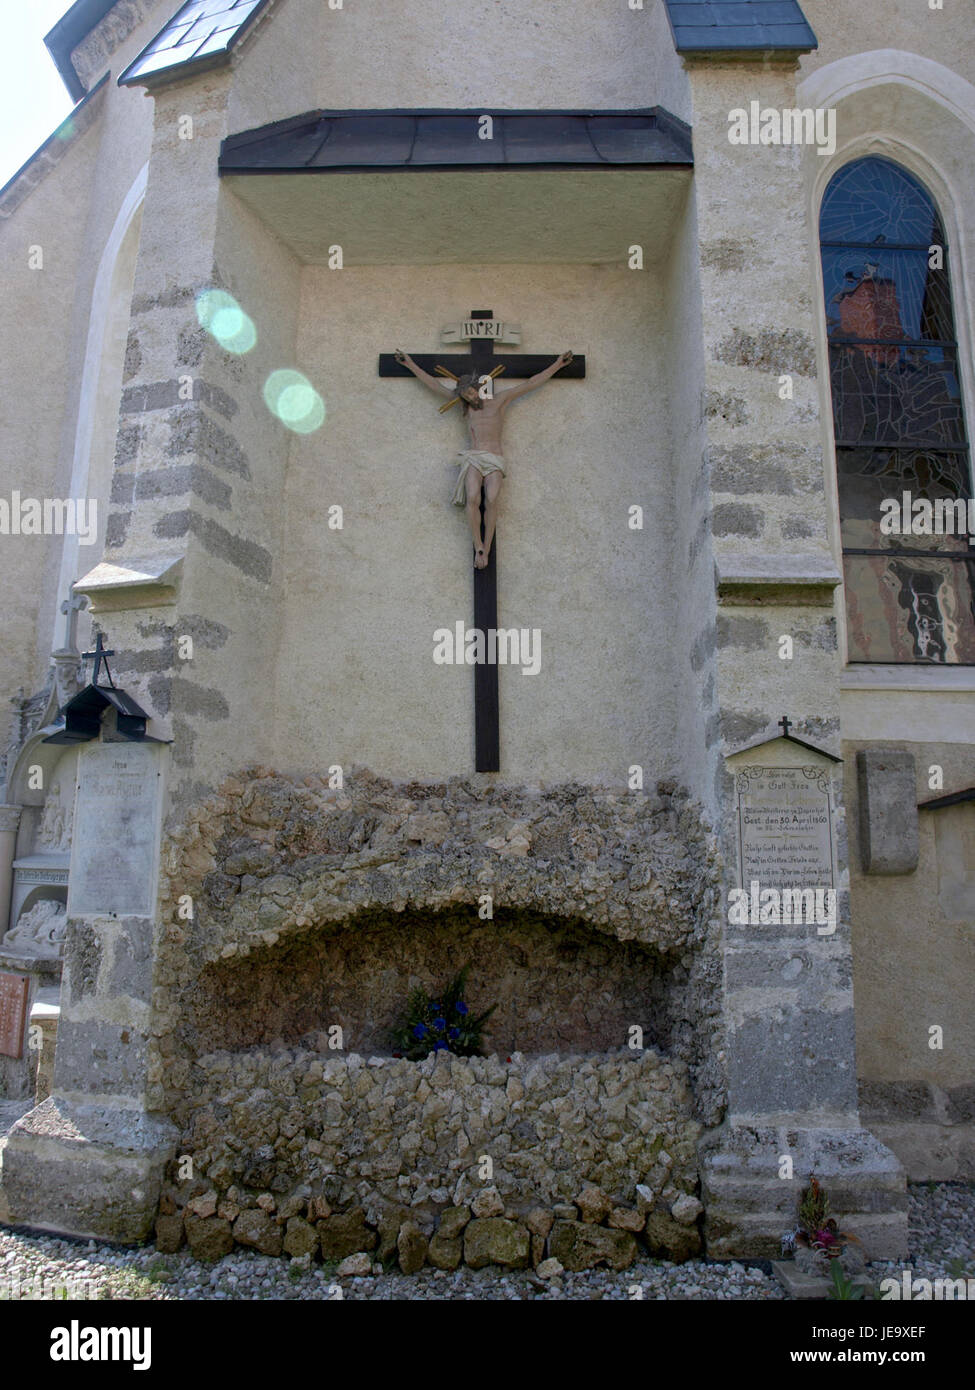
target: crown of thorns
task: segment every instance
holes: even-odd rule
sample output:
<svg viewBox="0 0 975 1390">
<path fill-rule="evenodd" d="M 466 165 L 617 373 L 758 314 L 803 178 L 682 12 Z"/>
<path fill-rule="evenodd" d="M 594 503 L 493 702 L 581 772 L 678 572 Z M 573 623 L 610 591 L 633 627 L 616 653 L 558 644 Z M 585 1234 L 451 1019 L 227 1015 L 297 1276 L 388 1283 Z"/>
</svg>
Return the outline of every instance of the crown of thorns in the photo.
<svg viewBox="0 0 975 1390">
<path fill-rule="evenodd" d="M 500 364 L 489 373 L 472 372 L 459 377 L 438 363 L 435 369 L 436 374 L 449 379 L 455 382 L 454 393 L 450 400 L 440 407 L 439 413 L 443 413 L 463 398 L 461 393 L 472 388 L 479 389 L 483 375 L 489 375 L 492 379 L 504 372 L 505 366 Z M 473 403 L 465 402 L 467 406 Z"/>
</svg>

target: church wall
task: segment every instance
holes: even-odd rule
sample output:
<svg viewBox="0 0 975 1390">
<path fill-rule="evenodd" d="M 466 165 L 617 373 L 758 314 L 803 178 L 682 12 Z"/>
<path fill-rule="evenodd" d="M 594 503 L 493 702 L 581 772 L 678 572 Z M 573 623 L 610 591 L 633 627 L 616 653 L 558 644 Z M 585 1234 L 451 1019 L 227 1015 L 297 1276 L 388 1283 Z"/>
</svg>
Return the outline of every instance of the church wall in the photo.
<svg viewBox="0 0 975 1390">
<path fill-rule="evenodd" d="M 142 92 L 118 89 L 113 79 L 153 34 L 162 17 L 159 8 L 114 51 L 102 47 L 98 61 L 85 71 L 85 81 L 92 88 L 110 63 L 113 76 L 93 100 L 98 112 L 64 158 L 48 171 L 11 216 L 3 239 L 10 246 L 11 262 L 3 268 L 7 310 L 13 323 L 32 326 L 29 335 L 14 331 L 6 340 L 18 344 L 17 354 L 5 368 L 7 418 L 12 436 L 2 444 L 8 471 L 19 454 L 25 455 L 4 491 L 17 487 L 25 497 L 85 497 L 84 468 L 80 490 L 77 486 L 76 434 L 78 417 L 85 405 L 80 396 L 91 321 L 103 311 L 92 299 L 96 273 L 117 214 L 148 152 L 152 122 L 152 102 Z M 12 696 L 21 684 L 30 692 L 43 684 L 52 648 L 62 643 L 61 539 L 57 537 L 4 538 L 4 544 L 19 548 L 13 566 L 24 581 L 10 603 L 23 606 L 23 615 L 11 614 L 18 636 L 0 657 L 0 690 Z M 71 579 L 90 569 L 100 555 L 108 506 L 107 490 L 98 495 L 99 541 L 79 548 Z M 26 271 L 28 245 L 44 247 L 44 270 Z M 88 620 L 79 622 L 80 642 L 87 640 Z M 83 124 L 91 120 L 86 111 L 71 120 Z M 97 443 L 100 450 L 113 447 L 103 436 Z M 119 361 L 115 403 L 122 387 Z M 105 482 L 104 458 L 99 477 L 96 488 Z M 22 284 L 26 298 L 17 299 L 17 282 Z M 103 380 L 100 388 L 108 397 L 113 391 Z"/>
<path fill-rule="evenodd" d="M 298 364 L 322 390 L 329 415 L 320 431 L 294 440 L 288 480 L 285 570 L 288 605 L 283 625 L 276 699 L 279 762 L 290 767 L 363 764 L 394 776 L 436 777 L 468 772 L 472 763 L 473 680 L 470 666 L 434 665 L 434 630 L 472 623 L 471 543 L 465 513 L 449 504 L 457 472 L 452 458 L 467 438 L 458 409 L 439 417 L 439 399 L 417 381 L 378 379 L 376 356 L 395 347 L 435 351 L 441 325 L 482 304 L 521 322 L 526 352 L 572 350 L 587 354 L 587 380 L 549 383 L 513 406 L 504 429 L 509 472 L 502 489 L 499 529 L 499 623 L 541 633 L 541 669 L 533 676 L 512 665 L 500 667 L 502 778 L 521 782 L 568 777 L 624 785 L 629 765 L 643 763 L 649 779 L 676 769 L 673 625 L 671 425 L 664 374 L 666 328 L 658 276 L 610 267 L 548 266 L 467 268 L 390 267 L 304 270 Z M 644 506 L 644 531 L 628 529 L 628 507 Z M 344 507 L 343 530 L 328 530 L 328 507 Z"/>
<path fill-rule="evenodd" d="M 375 108 L 599 108 L 610 109 L 659 105 L 686 119 L 689 88 L 674 47 L 662 0 L 648 0 L 643 11 L 629 10 L 626 5 L 604 6 L 596 23 L 591 0 L 549 0 L 543 5 L 526 5 L 520 0 L 471 0 L 460 6 L 452 0 L 383 0 L 382 8 L 350 3 L 335 11 L 319 0 L 291 0 L 261 23 L 244 46 L 231 97 L 229 129 L 232 134 L 314 109 Z"/>
<path fill-rule="evenodd" d="M 74 403 L 75 344 L 70 331 L 78 281 L 84 282 L 85 210 L 98 159 L 99 125 L 95 122 L 65 158 L 55 165 L 0 227 L 0 274 L 4 288 L 2 325 L 4 405 L 0 426 L 1 496 L 10 504 L 12 491 L 37 500 L 63 496 L 62 441 Z M 3 644 L 0 650 L 0 695 L 5 703 L 23 686 L 27 694 L 44 683 L 53 633 L 52 614 L 40 607 L 59 557 L 60 542 L 55 536 L 0 535 L 4 572 L 17 581 L 7 587 Z M 31 247 L 41 248 L 43 268 L 30 269 Z M 65 207 L 75 209 L 75 216 L 64 217 Z"/>
<path fill-rule="evenodd" d="M 803 10 L 819 41 L 819 50 L 802 56 L 800 61 L 802 77 L 843 56 L 883 49 L 894 49 L 923 54 L 975 82 L 975 55 L 972 44 L 972 13 L 969 5 L 944 0 L 942 10 L 931 10 L 928 0 L 919 0 L 914 4 L 883 5 L 879 20 L 877 9 L 858 0 L 801 0 Z"/>
<path fill-rule="evenodd" d="M 975 810 L 970 803 L 919 814 L 920 843 L 917 870 L 903 875 L 870 875 L 862 869 L 857 815 L 851 817 L 851 889 L 854 912 L 854 978 L 858 1024 L 858 1069 L 865 1122 L 898 1153 L 913 1179 L 970 1179 L 975 1171 L 975 1020 L 972 1015 L 971 983 L 975 969 Z M 909 741 L 902 726 L 901 737 L 882 738 L 883 748 L 900 748 L 915 758 L 918 802 L 937 796 L 929 788 L 929 768 L 943 766 L 952 786 L 975 785 L 975 744 Z M 855 752 L 871 744 L 856 737 L 846 745 L 848 796 L 857 810 Z M 931 1027 L 943 1029 L 942 1047 L 931 1047 Z M 888 718 L 873 734 L 893 726 Z"/>
</svg>

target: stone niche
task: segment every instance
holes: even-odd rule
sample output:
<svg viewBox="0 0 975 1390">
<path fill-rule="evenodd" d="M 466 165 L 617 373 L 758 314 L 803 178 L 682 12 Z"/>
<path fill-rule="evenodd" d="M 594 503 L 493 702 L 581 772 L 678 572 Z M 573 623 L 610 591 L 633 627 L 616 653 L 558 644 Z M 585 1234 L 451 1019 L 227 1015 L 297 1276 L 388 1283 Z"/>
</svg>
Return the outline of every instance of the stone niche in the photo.
<svg viewBox="0 0 975 1390">
<path fill-rule="evenodd" d="M 152 1099 L 180 1128 L 179 1154 L 194 1156 L 194 1182 L 180 1183 L 174 1166 L 161 1217 L 170 1235 L 250 1244 L 258 1226 L 278 1250 L 285 1223 L 327 1210 L 341 1221 L 362 1209 L 374 1225 L 389 1205 L 404 1204 L 428 1234 L 449 1204 L 466 1205 L 484 1186 L 479 1156 L 492 1157 L 498 1200 L 509 1214 L 563 1208 L 591 1183 L 603 1189 L 637 1231 L 655 1200 L 673 1233 L 669 1209 L 697 1187 L 696 1143 L 704 1127 L 718 1122 L 722 1102 L 715 848 L 693 801 L 672 784 L 660 783 L 654 795 L 588 787 L 513 788 L 462 780 L 436 785 L 394 784 L 364 771 L 350 774 L 341 790 L 314 776 L 297 782 L 258 768 L 230 779 L 169 833 L 163 900 L 173 911 L 161 952 Z M 470 965 L 468 1004 L 477 1013 L 496 1003 L 480 1058 L 395 1059 L 389 1034 L 415 985 L 435 993 L 465 964 Z M 187 893 L 197 906 L 192 920 L 181 920 L 177 906 Z M 332 1026 L 342 1027 L 342 1050 L 331 1047 Z M 479 915 L 487 895 L 493 915 Z"/>
<path fill-rule="evenodd" d="M 476 1015 L 495 1005 L 484 1036 L 484 1051 L 504 1057 L 514 1052 L 596 1054 L 626 1046 L 635 1026 L 644 1045 L 670 1050 L 670 1004 L 681 992 L 670 980 L 678 956 L 595 932 L 585 922 L 538 913 L 500 909 L 491 921 L 483 921 L 469 908 L 437 913 L 373 913 L 253 951 L 245 959 L 217 962 L 204 969 L 188 1000 L 186 1026 L 196 1050 L 299 1044 L 304 1036 L 340 1024 L 344 1050 L 371 1056 L 391 1056 L 390 1031 L 401 1015 L 410 989 L 421 985 L 433 998 L 464 964 L 469 965 L 469 1006 Z"/>
</svg>

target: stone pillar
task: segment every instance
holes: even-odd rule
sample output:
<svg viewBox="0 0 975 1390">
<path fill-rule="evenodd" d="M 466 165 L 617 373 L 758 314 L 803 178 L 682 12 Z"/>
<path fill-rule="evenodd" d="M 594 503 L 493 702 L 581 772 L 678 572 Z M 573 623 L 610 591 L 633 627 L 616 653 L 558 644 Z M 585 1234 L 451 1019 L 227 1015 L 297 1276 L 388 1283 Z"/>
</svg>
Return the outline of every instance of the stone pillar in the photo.
<svg viewBox="0 0 975 1390">
<path fill-rule="evenodd" d="M 113 650 L 112 675 L 151 716 L 150 735 L 171 742 L 149 878 L 162 882 L 170 834 L 241 760 L 261 760 L 271 720 L 274 682 L 249 679 L 256 666 L 271 670 L 279 628 L 277 603 L 283 592 L 274 563 L 284 512 L 280 504 L 289 446 L 289 434 L 264 404 L 263 386 L 270 370 L 293 363 L 301 266 L 221 184 L 217 167 L 232 73 L 227 69 L 189 75 L 154 91 L 154 135 L 140 236 L 104 561 L 76 583 Z M 75 819 L 64 980 L 52 1095 L 13 1128 L 3 1153 L 0 1198 L 10 1220 L 36 1227 L 124 1242 L 144 1240 L 153 1227 L 162 1173 L 174 1150 L 175 1130 L 164 1112 L 170 1061 L 159 1047 L 175 1023 L 172 978 L 159 958 L 165 934 L 180 932 L 175 901 L 154 895 L 146 910 L 110 912 L 72 906 L 79 849 L 92 834 L 79 800 Z M 216 290 L 253 332 L 218 339 L 205 309 Z"/>
<path fill-rule="evenodd" d="M 0 944 L 10 925 L 10 916 L 13 879 L 13 863 L 16 856 L 16 841 L 23 807 L 11 805 L 0 805 Z"/>
<path fill-rule="evenodd" d="M 695 190 L 700 240 L 706 453 L 718 608 L 717 625 L 701 649 L 710 649 L 722 750 L 726 759 L 756 740 L 776 738 L 779 718 L 788 715 L 794 735 L 840 755 L 840 671 L 834 603 L 840 572 L 829 538 L 824 466 L 824 428 L 814 328 L 817 306 L 815 229 L 807 226 L 804 161 L 817 159 L 815 148 L 730 143 L 730 114 L 756 100 L 764 108 L 795 108 L 795 63 L 728 59 L 687 62 L 694 102 Z M 729 926 L 725 896 L 725 1013 L 728 1102 L 726 1124 L 704 1140 L 701 1153 L 708 1253 L 716 1257 L 777 1255 L 781 1234 L 794 1224 L 798 1193 L 813 1172 L 827 1189 L 836 1212 L 875 1258 L 895 1258 L 906 1251 L 906 1191 L 903 1171 L 894 1156 L 858 1123 L 847 853 L 839 781 L 835 778 L 840 923 L 833 937 L 817 938 L 815 929 L 756 927 L 744 933 Z M 727 866 L 726 891 L 737 885 L 733 779 L 724 763 L 718 768 L 714 802 Z"/>
<path fill-rule="evenodd" d="M 143 1241 L 150 1233 L 165 1164 L 174 1150 L 175 1129 L 163 1116 L 150 1113 L 147 1101 L 156 920 L 156 881 L 166 750 L 158 745 L 103 741 L 89 743 L 82 752 L 73 837 L 64 964 L 52 1094 L 16 1124 L 6 1140 L 1 1178 L 6 1220 L 61 1232 L 122 1242 Z M 124 860 L 113 856 L 116 844 L 123 846 Z"/>
</svg>

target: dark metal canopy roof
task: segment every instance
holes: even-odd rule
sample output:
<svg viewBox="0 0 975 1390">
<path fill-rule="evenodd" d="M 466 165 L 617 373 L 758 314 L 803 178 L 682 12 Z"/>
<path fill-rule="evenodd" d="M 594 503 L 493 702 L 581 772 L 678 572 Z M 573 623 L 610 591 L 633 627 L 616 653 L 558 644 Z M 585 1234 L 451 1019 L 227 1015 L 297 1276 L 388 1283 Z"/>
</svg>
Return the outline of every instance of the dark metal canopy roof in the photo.
<svg viewBox="0 0 975 1390">
<path fill-rule="evenodd" d="M 421 169 L 524 167 L 645 167 L 692 164 L 690 128 L 660 107 L 626 111 L 478 111 L 437 110 L 319 111 L 229 137 L 223 142 L 219 163 L 220 173 L 305 173 L 372 170 L 384 168 Z M 492 138 L 480 138 L 484 116 L 493 121 Z"/>
<path fill-rule="evenodd" d="M 975 802 L 975 786 L 966 789 L 918 803 L 919 809 L 936 810 L 967 802 Z"/>
<path fill-rule="evenodd" d="M 665 0 L 677 50 L 681 54 L 713 54 L 720 53 L 779 52 L 795 54 L 812 51 L 818 47 L 818 41 L 797 0 Z"/>
<path fill-rule="evenodd" d="M 86 90 L 71 63 L 71 53 L 112 8 L 117 0 L 77 0 L 45 36 L 44 42 L 73 100 L 77 102 L 86 95 Z"/>
</svg>

